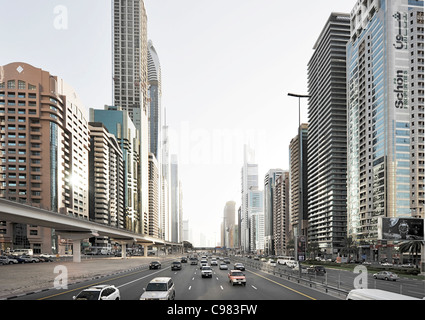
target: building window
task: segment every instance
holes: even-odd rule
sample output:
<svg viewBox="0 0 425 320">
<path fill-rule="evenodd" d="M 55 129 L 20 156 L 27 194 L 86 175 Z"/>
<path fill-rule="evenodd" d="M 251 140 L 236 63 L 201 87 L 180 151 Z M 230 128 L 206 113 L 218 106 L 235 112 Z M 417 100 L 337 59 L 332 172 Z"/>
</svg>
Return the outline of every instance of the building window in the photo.
<svg viewBox="0 0 425 320">
<path fill-rule="evenodd" d="M 15 89 L 16 87 L 16 85 L 15 80 L 9 80 L 8 83 L 8 89 Z"/>
</svg>

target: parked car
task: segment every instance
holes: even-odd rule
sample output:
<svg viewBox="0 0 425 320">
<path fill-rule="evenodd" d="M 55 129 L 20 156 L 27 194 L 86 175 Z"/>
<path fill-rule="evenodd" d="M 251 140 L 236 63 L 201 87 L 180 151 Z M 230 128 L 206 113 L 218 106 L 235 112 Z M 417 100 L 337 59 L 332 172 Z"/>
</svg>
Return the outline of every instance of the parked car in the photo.
<svg viewBox="0 0 425 320">
<path fill-rule="evenodd" d="M 14 257 L 12 256 L 0 256 L 0 264 L 5 264 L 3 265 L 10 264 L 18 264 L 18 260 Z"/>
<path fill-rule="evenodd" d="M 232 270 L 228 273 L 228 277 L 229 281 L 232 285 L 239 284 L 246 285 L 246 278 L 244 274 L 239 270 Z"/>
<path fill-rule="evenodd" d="M 144 293 L 141 295 L 140 300 L 175 300 L 175 287 L 172 279 L 168 277 L 158 277 L 149 282 L 146 288 Z"/>
<path fill-rule="evenodd" d="M 182 265 L 180 261 L 176 261 L 172 262 L 171 266 L 171 270 L 180 270 L 182 269 Z"/>
<path fill-rule="evenodd" d="M 73 300 L 120 300 L 120 293 L 119 289 L 112 285 L 96 285 L 83 290 L 78 295 L 73 297 Z"/>
<path fill-rule="evenodd" d="M 20 263 L 21 262 L 19 259 L 23 260 L 22 261 L 24 263 L 36 263 L 41 261 L 37 258 L 32 256 L 26 255 L 20 255 L 22 256 L 18 256 L 17 259 Z"/>
<path fill-rule="evenodd" d="M 394 273 L 387 271 L 383 271 L 373 274 L 373 277 L 376 279 L 381 279 L 389 281 L 390 280 L 395 281 L 399 279 L 398 275 Z"/>
<path fill-rule="evenodd" d="M 149 269 L 161 269 L 161 263 L 158 261 L 152 261 L 149 265 Z"/>
<path fill-rule="evenodd" d="M 53 259 L 46 256 L 39 256 L 38 258 L 40 262 L 53 262 Z"/>
</svg>

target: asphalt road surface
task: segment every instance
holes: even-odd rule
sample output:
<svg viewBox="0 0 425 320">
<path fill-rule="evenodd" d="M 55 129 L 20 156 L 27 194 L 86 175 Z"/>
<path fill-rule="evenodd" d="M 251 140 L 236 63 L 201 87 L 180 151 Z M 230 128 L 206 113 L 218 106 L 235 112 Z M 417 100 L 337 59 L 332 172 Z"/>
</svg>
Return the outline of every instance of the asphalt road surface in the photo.
<svg viewBox="0 0 425 320">
<path fill-rule="evenodd" d="M 337 300 L 345 298 L 338 298 L 319 291 L 249 267 L 244 271 L 247 281 L 246 286 L 240 285 L 233 286 L 228 282 L 228 270 L 220 270 L 218 266 L 213 266 L 213 278 L 202 278 L 199 265 L 191 265 L 187 263 L 182 263 L 182 270 L 172 271 L 170 266 L 172 262 L 164 262 L 161 269 L 143 269 L 70 285 L 65 289 L 54 289 L 19 297 L 13 300 L 71 300 L 81 291 L 90 286 L 98 284 L 109 284 L 114 285 L 120 290 L 121 300 L 138 300 L 149 282 L 156 277 L 171 277 L 175 283 L 176 293 L 176 300 L 293 300 Z M 229 266 L 229 270 L 233 268 L 233 260 Z"/>
</svg>

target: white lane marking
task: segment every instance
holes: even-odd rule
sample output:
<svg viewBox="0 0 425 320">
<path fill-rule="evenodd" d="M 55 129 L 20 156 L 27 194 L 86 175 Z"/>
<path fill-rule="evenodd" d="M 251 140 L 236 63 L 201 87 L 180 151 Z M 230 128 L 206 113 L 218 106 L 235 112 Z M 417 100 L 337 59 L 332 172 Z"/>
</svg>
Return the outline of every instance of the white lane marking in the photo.
<svg viewBox="0 0 425 320">
<path fill-rule="evenodd" d="M 194 280 L 194 277 L 191 279 Z"/>
<path fill-rule="evenodd" d="M 191 290 L 191 286 L 189 286 L 188 290 Z"/>
<path fill-rule="evenodd" d="M 163 271 L 169 268 L 171 268 L 172 267 L 168 267 L 168 268 L 166 268 L 156 272 L 150 274 L 134 280 L 127 283 L 125 283 L 119 286 L 116 287 L 119 288 L 120 288 L 127 285 L 143 279 L 151 276 L 158 273 Z"/>
<path fill-rule="evenodd" d="M 222 286 L 220 285 L 221 290 L 224 290 Z"/>
<path fill-rule="evenodd" d="M 216 277 L 217 280 L 220 280 L 218 279 L 220 278 Z"/>
<path fill-rule="evenodd" d="M 258 289 L 254 286 L 252 285 L 251 284 L 252 288 L 254 288 L 256 290 Z"/>
</svg>

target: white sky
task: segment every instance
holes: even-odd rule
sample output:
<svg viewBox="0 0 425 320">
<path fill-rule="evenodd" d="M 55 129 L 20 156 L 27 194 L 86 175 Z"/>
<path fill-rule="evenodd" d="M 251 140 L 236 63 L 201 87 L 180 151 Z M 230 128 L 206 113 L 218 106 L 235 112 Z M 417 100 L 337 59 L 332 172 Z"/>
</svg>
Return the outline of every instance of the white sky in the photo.
<svg viewBox="0 0 425 320">
<path fill-rule="evenodd" d="M 231 200 L 236 201 L 236 211 L 240 204 L 240 172 L 243 162 L 243 144 L 248 141 L 256 151 L 256 159 L 259 166 L 259 185 L 263 184 L 265 173 L 272 168 L 289 169 L 288 150 L 289 142 L 298 132 L 298 100 L 287 96 L 288 92 L 307 94 L 307 64 L 313 53 L 313 46 L 332 11 L 349 13 L 357 0 L 312 0 L 296 1 L 272 0 L 144 0 L 148 18 L 148 34 L 158 53 L 162 69 L 163 94 L 161 103 L 167 110 L 167 119 L 170 129 L 171 151 L 178 154 L 180 162 L 180 177 L 183 188 L 184 219 L 188 219 L 194 235 L 193 242 L 198 246 L 200 231 L 210 240 L 210 246 L 220 239 L 220 227 L 225 203 Z M 2 48 L 0 52 L 0 65 L 18 61 L 26 62 L 61 77 L 74 88 L 87 108 L 99 108 L 112 103 L 111 0 L 22 0 L 16 1 L 0 0 L 0 29 L 2 33 Z M 58 21 L 59 14 L 65 11 L 54 11 L 59 6 L 66 8 L 68 21 Z M 307 100 L 302 101 L 302 121 L 307 122 Z M 58 30 L 58 25 L 63 26 L 67 22 L 67 28 Z"/>
</svg>

